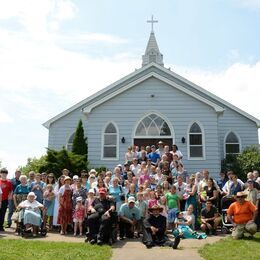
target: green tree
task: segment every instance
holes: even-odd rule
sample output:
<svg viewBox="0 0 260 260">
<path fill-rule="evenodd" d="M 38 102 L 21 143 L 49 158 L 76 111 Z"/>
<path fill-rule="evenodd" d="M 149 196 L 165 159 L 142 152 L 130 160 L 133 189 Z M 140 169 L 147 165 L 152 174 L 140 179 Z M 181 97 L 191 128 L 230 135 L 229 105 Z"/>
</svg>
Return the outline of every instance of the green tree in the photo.
<svg viewBox="0 0 260 260">
<path fill-rule="evenodd" d="M 222 171 L 227 171 L 232 170 L 238 177 L 244 181 L 246 181 L 247 175 L 247 173 L 253 170 L 259 170 L 260 168 L 260 149 L 259 145 L 254 145 L 256 146 L 251 146 L 244 149 L 241 154 L 237 155 L 233 155 L 231 154 L 227 155 L 225 159 L 222 162 Z"/>
<path fill-rule="evenodd" d="M 46 155 L 43 155 L 45 156 L 41 156 L 38 160 L 36 157 L 32 158 L 28 158 L 27 161 L 27 165 L 23 167 L 21 167 L 21 169 L 24 174 L 28 174 L 31 171 L 39 172 L 43 172 L 45 168 L 46 164 Z"/>
<path fill-rule="evenodd" d="M 83 127 L 82 120 L 80 120 L 77 127 L 73 141 L 72 150 L 73 153 L 80 155 L 87 155 L 88 153 L 87 137 L 86 139 L 84 136 L 84 131 Z"/>
</svg>

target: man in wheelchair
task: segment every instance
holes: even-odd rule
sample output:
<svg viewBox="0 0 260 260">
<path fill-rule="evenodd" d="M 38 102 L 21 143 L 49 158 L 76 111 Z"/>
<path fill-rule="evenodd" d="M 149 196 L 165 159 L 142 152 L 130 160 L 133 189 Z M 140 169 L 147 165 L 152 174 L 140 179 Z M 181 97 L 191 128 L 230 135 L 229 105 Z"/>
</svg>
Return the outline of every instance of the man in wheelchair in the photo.
<svg viewBox="0 0 260 260">
<path fill-rule="evenodd" d="M 21 228 L 20 233 L 21 231 L 22 235 L 28 234 L 32 234 L 34 238 L 35 238 L 40 230 L 42 235 L 44 235 L 47 233 L 42 230 L 42 214 L 44 207 L 42 204 L 37 201 L 36 200 L 36 196 L 34 192 L 30 192 L 27 197 L 27 200 L 23 201 L 18 205 L 17 209 L 20 210 L 19 215 L 19 221 L 21 225 L 20 228 Z"/>
<path fill-rule="evenodd" d="M 99 188 L 99 198 L 97 198 L 93 201 L 92 205 L 88 214 L 87 222 L 88 230 L 86 242 L 88 241 L 92 244 L 96 243 L 101 246 L 103 243 L 107 243 L 112 244 L 113 237 L 111 237 L 113 230 L 113 226 L 117 220 L 117 215 L 116 215 L 114 202 L 110 200 L 107 196 L 107 192 L 105 188 Z"/>
</svg>

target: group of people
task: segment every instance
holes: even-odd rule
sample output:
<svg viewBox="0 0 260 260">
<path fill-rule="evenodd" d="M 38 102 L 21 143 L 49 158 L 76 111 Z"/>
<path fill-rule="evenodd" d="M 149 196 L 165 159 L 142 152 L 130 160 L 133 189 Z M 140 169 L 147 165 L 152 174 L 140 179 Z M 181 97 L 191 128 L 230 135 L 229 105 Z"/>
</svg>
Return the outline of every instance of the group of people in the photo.
<svg viewBox="0 0 260 260">
<path fill-rule="evenodd" d="M 8 171 L 1 168 L 0 189 L 0 231 L 4 231 L 3 225 L 6 212 L 8 207 L 7 226 L 12 226 L 12 215 L 18 209 L 26 209 L 24 215 L 24 225 L 39 226 L 41 218 L 44 226 L 50 230 L 58 226 L 61 235 L 65 235 L 69 229 L 73 228 L 74 236 L 81 235 L 86 231 L 88 239 L 91 244 L 111 243 L 113 239 L 111 235 L 119 227 L 119 239 L 138 237 L 142 236 L 143 243 L 149 248 L 157 244 L 177 248 L 181 238 L 189 237 L 202 238 L 195 230 L 201 229 L 205 233 L 205 237 L 210 234 L 215 235 L 221 222 L 222 198 L 229 197 L 233 203 L 227 210 L 228 221 L 233 224 L 233 238 L 241 238 L 246 231 L 252 236 L 259 227 L 259 195 L 260 183 L 258 171 L 249 172 L 245 183 L 238 179 L 234 172 L 220 173 L 219 179 L 215 180 L 206 169 L 193 174 L 188 174 L 182 162 L 183 156 L 176 145 L 170 147 L 160 142 L 156 145 L 138 148 L 134 146 L 129 148 L 125 155 L 125 161 L 123 165 L 119 164 L 112 170 L 97 172 L 94 168 L 88 172 L 84 170 L 78 174 L 72 175 L 69 170 L 63 169 L 58 179 L 51 173 L 41 173 L 29 172 L 28 177 L 17 170 L 13 179 L 7 180 Z M 166 235 L 166 230 L 173 230 L 174 242 L 170 241 Z M 42 213 L 29 211 L 29 207 L 41 209 Z"/>
</svg>

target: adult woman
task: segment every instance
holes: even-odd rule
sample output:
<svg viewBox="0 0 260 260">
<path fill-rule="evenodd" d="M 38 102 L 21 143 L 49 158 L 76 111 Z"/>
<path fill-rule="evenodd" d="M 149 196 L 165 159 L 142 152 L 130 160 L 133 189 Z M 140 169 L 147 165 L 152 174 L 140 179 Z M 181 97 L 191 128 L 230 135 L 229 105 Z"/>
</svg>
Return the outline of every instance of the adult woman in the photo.
<svg viewBox="0 0 260 260">
<path fill-rule="evenodd" d="M 206 201 L 209 200 L 211 201 L 214 206 L 217 206 L 217 202 L 218 194 L 217 188 L 215 187 L 214 180 L 211 178 L 209 178 L 208 181 L 208 185 L 204 187 L 204 192 L 201 193 L 200 198 L 202 203 L 205 204 Z"/>
<path fill-rule="evenodd" d="M 43 201 L 43 193 L 45 186 L 46 188 L 46 182 L 45 184 L 42 180 L 41 182 L 41 174 L 39 173 L 38 172 L 35 176 L 35 182 L 34 180 L 31 184 L 31 188 L 30 186 L 32 192 L 34 192 L 36 196 L 38 202 L 42 203 Z"/>
<path fill-rule="evenodd" d="M 132 161 L 134 157 L 135 153 L 134 154 L 133 149 L 131 145 L 130 147 L 129 145 L 128 150 L 125 154 L 125 162 Z"/>
<path fill-rule="evenodd" d="M 72 199 L 73 205 L 73 209 L 75 209 L 76 203 L 77 205 L 76 199 L 79 197 L 83 198 L 82 199 L 83 206 L 87 197 L 87 192 L 86 188 L 82 186 L 81 180 L 79 177 L 76 181 L 75 179 L 75 186 L 73 190 Z"/>
<path fill-rule="evenodd" d="M 229 195 L 234 196 L 238 193 L 236 192 L 240 192 L 244 189 L 243 188 L 240 182 L 239 183 L 237 177 L 234 173 L 231 177 L 232 183 L 230 187 L 229 194 Z"/>
<path fill-rule="evenodd" d="M 41 221 L 42 223 L 41 216 L 41 211 L 39 210 L 43 210 L 43 205 L 37 201 L 36 200 L 36 195 L 32 192 L 30 192 L 27 197 L 27 200 L 26 200 L 22 202 L 18 205 L 18 209 L 24 209 L 23 218 L 23 222 L 27 231 L 32 227 L 33 229 L 33 236 L 36 236 L 37 234 L 37 228 L 41 226 Z"/>
<path fill-rule="evenodd" d="M 53 185 L 53 189 L 55 186 L 55 182 L 56 184 L 55 178 L 53 173 L 49 173 L 47 176 L 46 186 L 47 185 L 49 184 Z"/>
<path fill-rule="evenodd" d="M 62 225 L 61 226 L 61 229 L 60 234 L 62 235 L 66 234 L 68 224 L 72 222 L 72 190 L 70 186 L 71 180 L 71 178 L 67 176 L 64 179 L 64 184 L 59 190 L 59 196 L 58 194 L 59 203 L 58 220 L 58 224 Z"/>
<path fill-rule="evenodd" d="M 25 175 L 21 175 L 19 178 L 21 184 L 18 185 L 14 191 L 13 199 L 15 208 L 17 208 L 17 207 L 21 202 L 26 200 L 29 192 L 29 187 L 27 183 L 27 176 Z"/>
<path fill-rule="evenodd" d="M 187 172 L 184 168 L 183 164 L 181 163 L 178 164 L 177 173 L 177 177 L 180 176 L 181 176 L 184 182 L 188 182 L 189 181 L 189 177 Z"/>
<path fill-rule="evenodd" d="M 109 195 L 113 196 L 114 200 L 116 204 L 116 209 L 119 210 L 122 203 L 121 196 L 122 194 L 123 196 L 123 193 L 122 186 L 119 185 L 119 181 L 117 177 L 114 177 L 112 181 L 112 185 L 109 186 Z"/>
<path fill-rule="evenodd" d="M 54 207 L 53 218 L 53 225 L 56 226 L 58 225 L 58 216 L 59 204 L 58 193 L 59 195 L 59 190 L 64 184 L 64 178 L 67 176 L 63 175 L 58 179 L 58 182 L 55 187 L 54 189 L 55 197 Z"/>
</svg>

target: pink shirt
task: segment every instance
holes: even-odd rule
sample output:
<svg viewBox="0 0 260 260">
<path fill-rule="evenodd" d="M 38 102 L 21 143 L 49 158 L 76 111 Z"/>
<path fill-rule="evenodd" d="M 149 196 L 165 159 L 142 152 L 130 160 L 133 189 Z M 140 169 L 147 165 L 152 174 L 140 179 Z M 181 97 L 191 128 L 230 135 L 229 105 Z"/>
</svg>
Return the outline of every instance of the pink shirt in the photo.
<svg viewBox="0 0 260 260">
<path fill-rule="evenodd" d="M 144 184 L 146 180 L 150 180 L 150 179 L 149 175 L 141 175 L 139 179 L 139 182 L 142 186 Z"/>
</svg>

